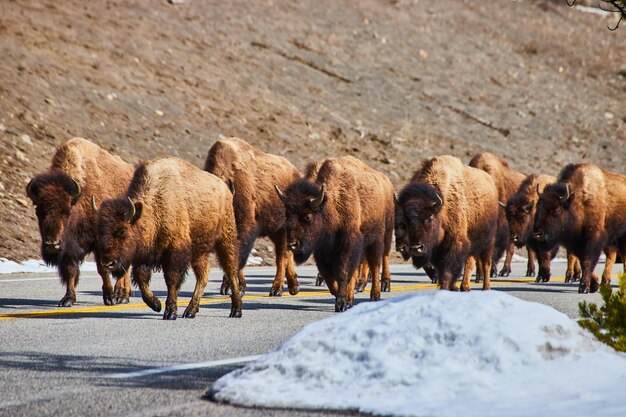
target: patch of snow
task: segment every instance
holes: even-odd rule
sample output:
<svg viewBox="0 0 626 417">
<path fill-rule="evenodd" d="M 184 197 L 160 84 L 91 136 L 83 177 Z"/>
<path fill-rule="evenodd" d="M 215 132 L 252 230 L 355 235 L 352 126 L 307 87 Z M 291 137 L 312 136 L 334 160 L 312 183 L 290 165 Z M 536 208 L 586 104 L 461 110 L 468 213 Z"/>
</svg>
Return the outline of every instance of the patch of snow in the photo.
<svg viewBox="0 0 626 417">
<path fill-rule="evenodd" d="M 526 263 L 528 262 L 528 258 L 515 254 L 513 254 L 512 258 L 512 262 L 519 263 Z"/>
<path fill-rule="evenodd" d="M 261 265 L 263 261 L 263 258 L 250 254 L 247 260 L 246 266 L 254 266 Z"/>
<path fill-rule="evenodd" d="M 591 7 L 579 5 L 576 5 L 575 8 L 576 9 L 583 12 L 594 14 L 602 16 L 608 16 L 612 14 L 614 12 L 612 12 L 595 7 Z"/>
<path fill-rule="evenodd" d="M 248 406 L 349 410 L 396 416 L 538 416 L 564 417 L 591 415 L 598 417 L 623 417 L 626 413 L 623 390 L 626 385 L 626 355 L 618 353 L 602 344 L 567 316 L 545 305 L 524 301 L 498 291 L 458 293 L 440 291 L 433 294 L 419 294 L 372 303 L 362 303 L 347 312 L 310 324 L 280 347 L 246 366 L 218 379 L 209 391 L 216 400 Z"/>
<path fill-rule="evenodd" d="M 0 274 L 19 273 L 53 273 L 57 272 L 57 267 L 49 267 L 41 260 L 29 260 L 19 263 L 4 258 L 0 258 Z M 95 272 L 97 269 L 95 262 L 84 262 L 80 267 L 81 272 Z"/>
</svg>

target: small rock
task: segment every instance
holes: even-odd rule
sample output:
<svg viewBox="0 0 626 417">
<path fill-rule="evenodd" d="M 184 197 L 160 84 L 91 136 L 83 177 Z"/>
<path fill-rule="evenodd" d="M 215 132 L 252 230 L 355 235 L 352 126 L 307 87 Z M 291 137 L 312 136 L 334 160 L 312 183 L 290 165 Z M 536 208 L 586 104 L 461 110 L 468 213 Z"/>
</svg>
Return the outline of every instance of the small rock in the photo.
<svg viewBox="0 0 626 417">
<path fill-rule="evenodd" d="M 15 154 L 16 159 L 22 162 L 28 162 L 28 158 L 26 156 L 22 151 L 16 149 Z"/>
<path fill-rule="evenodd" d="M 580 141 L 580 139 L 578 137 L 574 136 L 571 139 L 571 141 L 574 143 L 579 143 Z"/>
<path fill-rule="evenodd" d="M 426 59 L 428 59 L 428 55 L 429 56 L 427 51 L 420 49 L 418 53 L 421 58 L 425 60 Z"/>
<path fill-rule="evenodd" d="M 159 116 L 163 116 L 164 114 L 164 112 L 160 110 L 156 110 L 155 113 Z"/>
<path fill-rule="evenodd" d="M 28 201 L 26 199 L 22 198 L 16 198 L 15 201 L 19 204 L 24 207 L 28 207 Z"/>
<path fill-rule="evenodd" d="M 21 134 L 23 135 L 20 135 L 20 139 L 25 143 L 31 146 L 33 145 L 33 143 L 29 135 L 25 134 Z"/>
<path fill-rule="evenodd" d="M 614 114 L 610 112 L 605 112 L 604 115 L 605 119 L 610 120 L 614 118 Z"/>
<path fill-rule="evenodd" d="M 47 97 L 43 100 L 48 104 L 53 105 L 54 103 L 54 102 L 51 98 Z"/>
<path fill-rule="evenodd" d="M 4 184 L 3 186 L 2 182 L 0 182 L 0 191 L 4 191 L 5 189 Z"/>
<path fill-rule="evenodd" d="M 272 246 L 268 245 L 266 248 L 266 249 L 268 253 L 272 253 L 274 249 Z"/>
<path fill-rule="evenodd" d="M 106 98 L 111 101 L 115 98 L 114 97 L 112 94 L 107 94 Z"/>
<path fill-rule="evenodd" d="M 5 132 L 6 130 L 6 126 L 4 124 L 0 123 L 0 132 Z"/>
<path fill-rule="evenodd" d="M 169 0 L 167 1 L 171 4 L 181 4 L 185 2 L 187 0 Z"/>
</svg>

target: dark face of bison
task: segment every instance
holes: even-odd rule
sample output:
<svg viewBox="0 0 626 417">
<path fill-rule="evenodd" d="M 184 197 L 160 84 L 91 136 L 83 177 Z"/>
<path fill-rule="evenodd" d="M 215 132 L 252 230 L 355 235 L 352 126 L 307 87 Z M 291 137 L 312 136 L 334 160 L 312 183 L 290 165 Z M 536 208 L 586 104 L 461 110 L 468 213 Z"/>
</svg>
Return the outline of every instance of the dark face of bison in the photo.
<svg viewBox="0 0 626 417">
<path fill-rule="evenodd" d="M 324 184 L 320 187 L 306 180 L 299 180 L 289 186 L 284 193 L 275 185 L 276 190 L 285 207 L 287 240 L 288 249 L 293 252 L 295 262 L 300 265 L 308 259 L 319 244 L 324 244 L 319 241 L 323 238 L 324 220 L 322 213 L 325 207 L 326 201 Z"/>
<path fill-rule="evenodd" d="M 520 196 L 516 195 L 511 198 L 506 205 L 505 210 L 510 233 L 510 239 L 516 246 L 520 248 L 526 245 L 530 237 L 533 225 L 532 224 L 534 217 L 535 201 L 528 201 L 527 196 Z"/>
<path fill-rule="evenodd" d="M 440 211 L 443 205 L 443 199 L 436 188 L 427 184 L 410 184 L 401 191 L 399 198 L 399 204 L 404 212 L 406 223 L 409 247 L 409 251 L 413 264 L 416 268 L 420 268 L 429 263 L 433 254 L 434 250 L 439 243 L 439 237 L 441 234 L 441 224 Z"/>
<path fill-rule="evenodd" d="M 34 204 L 42 242 L 41 251 L 43 260 L 48 264 L 56 264 L 59 256 L 64 247 L 63 236 L 73 208 L 81 194 L 81 187 L 76 181 L 65 173 L 58 172 L 39 175 L 29 182 L 26 189 L 27 194 Z"/>
<path fill-rule="evenodd" d="M 132 202 L 130 198 L 122 199 L 106 200 L 102 203 L 102 207 L 98 209 L 93 205 L 94 210 L 98 210 L 98 245 L 100 256 L 100 262 L 102 267 L 109 270 L 117 278 L 121 277 L 130 266 L 137 248 L 137 242 L 140 237 L 136 225 L 141 216 L 143 206 L 141 202 Z"/>
<path fill-rule="evenodd" d="M 409 260 L 411 256 L 409 248 L 408 229 L 407 220 L 405 217 L 403 209 L 396 198 L 395 202 L 394 227 L 395 239 L 396 251 L 400 253 L 402 257 L 405 261 Z"/>
<path fill-rule="evenodd" d="M 573 193 L 567 184 L 558 183 L 546 186 L 541 194 L 537 205 L 533 229 L 532 237 L 537 243 L 541 250 L 549 250 L 559 244 L 563 237 L 563 233 L 567 230 L 569 221 L 571 217 L 569 210 Z"/>
</svg>

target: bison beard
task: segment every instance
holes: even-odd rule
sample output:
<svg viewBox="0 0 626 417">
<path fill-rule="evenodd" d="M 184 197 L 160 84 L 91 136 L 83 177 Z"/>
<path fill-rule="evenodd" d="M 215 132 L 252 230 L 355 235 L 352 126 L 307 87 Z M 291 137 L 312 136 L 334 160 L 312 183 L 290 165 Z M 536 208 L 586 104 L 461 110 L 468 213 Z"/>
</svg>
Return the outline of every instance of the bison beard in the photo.
<svg viewBox="0 0 626 417">
<path fill-rule="evenodd" d="M 425 160 L 399 195 L 396 212 L 401 211 L 405 217 L 409 249 L 413 264 L 417 268 L 431 264 L 435 269 L 440 289 L 457 290 L 456 281 L 465 267 L 461 290 L 469 292 L 469 280 L 473 266 L 477 263 L 479 271 L 484 277 L 483 289 L 490 289 L 489 271 L 493 254 L 494 242 L 497 225 L 497 191 L 491 177 L 483 171 L 464 166 L 458 158 L 447 156 L 442 156 L 429 160 Z"/>
<path fill-rule="evenodd" d="M 90 207 L 91 198 L 100 201 L 105 198 L 114 197 L 123 193 L 129 183 L 133 170 L 131 165 L 112 155 L 90 141 L 80 138 L 74 138 L 58 148 L 53 158 L 50 169 L 46 172 L 38 175 L 29 182 L 25 192 L 35 205 L 42 242 L 41 255 L 46 264 L 57 266 L 60 277 L 66 288 L 66 293 L 60 301 L 59 306 L 71 307 L 76 301 L 76 289 L 79 279 L 79 267 L 86 255 L 93 251 L 97 262 L 100 256 L 96 246 L 96 220 Z M 102 279 L 103 298 L 104 304 L 127 303 L 131 293 L 129 273 L 123 274 L 124 278 L 116 282 L 115 288 L 111 285 L 109 271 L 98 266 L 98 272 Z"/>
<path fill-rule="evenodd" d="M 603 277 L 602 284 L 610 284 L 610 275 L 617 251 L 626 254 L 626 213 L 623 209 L 626 205 L 626 176 L 602 170 L 592 164 L 570 164 L 561 171 L 557 183 L 547 186 L 539 198 L 533 229 L 533 237 L 537 242 L 538 247 L 544 250 L 561 243 L 568 251 L 580 259 L 582 270 L 582 277 L 579 286 L 579 293 L 596 292 L 599 286 L 598 277 L 592 274 L 603 248 L 607 254 L 607 261 Z"/>
<path fill-rule="evenodd" d="M 288 248 L 294 253 L 296 263 L 303 263 L 313 254 L 321 276 L 325 280 L 330 291 L 336 297 L 335 310 L 340 313 L 354 304 L 354 294 L 361 264 L 366 260 L 372 280 L 371 301 L 379 300 L 381 290 L 380 269 L 383 265 L 383 280 L 387 279 L 384 288 L 389 289 L 388 261 L 393 230 L 393 186 L 387 177 L 352 157 L 325 160 L 310 166 L 306 178 L 295 181 L 283 193 L 279 186 L 275 189 L 285 207 Z"/>
<path fill-rule="evenodd" d="M 162 269 L 167 287 L 167 297 L 163 318 L 167 320 L 177 319 L 177 294 L 190 264 L 196 276 L 196 284 L 193 295 L 182 317 L 194 318 L 199 309 L 199 303 L 208 279 L 210 253 L 214 250 L 232 289 L 230 317 L 241 317 L 241 299 L 237 276 L 237 254 L 236 228 L 233 210 L 232 195 L 225 183 L 213 175 L 177 158 L 163 158 L 144 163 L 137 168 L 127 192 L 127 198 L 104 201 L 98 212 L 98 244 L 100 248 L 102 266 L 118 273 L 133 265 L 132 279 L 140 288 L 144 302 L 155 311 L 161 311 L 161 303 L 148 286 L 153 269 Z"/>
</svg>

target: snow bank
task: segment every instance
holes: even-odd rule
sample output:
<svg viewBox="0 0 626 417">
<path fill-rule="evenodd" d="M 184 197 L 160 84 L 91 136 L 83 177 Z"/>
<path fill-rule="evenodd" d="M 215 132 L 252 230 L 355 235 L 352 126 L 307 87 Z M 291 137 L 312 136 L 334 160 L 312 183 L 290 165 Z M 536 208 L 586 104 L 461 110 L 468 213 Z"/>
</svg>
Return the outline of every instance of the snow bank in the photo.
<svg viewBox="0 0 626 417">
<path fill-rule="evenodd" d="M 623 394 L 626 383 L 626 355 L 616 353 L 598 342 L 568 317 L 545 305 L 527 302 L 497 291 L 483 292 L 475 291 L 468 294 L 444 292 L 420 294 L 373 303 L 362 303 L 349 311 L 309 325 L 276 350 L 216 381 L 210 392 L 215 399 L 241 405 L 325 409 L 349 409 L 394 416 L 585 416 L 626 416 L 626 401 Z"/>
</svg>

